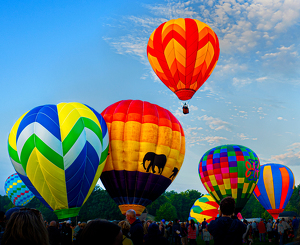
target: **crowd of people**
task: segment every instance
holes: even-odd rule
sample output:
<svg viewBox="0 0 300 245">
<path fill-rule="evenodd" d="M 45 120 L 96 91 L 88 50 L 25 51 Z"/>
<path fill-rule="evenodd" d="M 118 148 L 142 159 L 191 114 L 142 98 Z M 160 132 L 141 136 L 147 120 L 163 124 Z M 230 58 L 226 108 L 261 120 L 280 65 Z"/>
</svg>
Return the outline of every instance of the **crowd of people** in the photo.
<svg viewBox="0 0 300 245">
<path fill-rule="evenodd" d="M 226 197 L 221 201 L 219 211 L 219 217 L 208 224 L 206 220 L 201 223 L 196 223 L 193 219 L 185 222 L 181 222 L 177 219 L 167 222 L 164 220 L 157 222 L 150 220 L 141 221 L 136 215 L 135 210 L 128 210 L 126 214 L 126 219 L 119 222 L 112 222 L 100 219 L 91 220 L 86 222 L 79 222 L 76 224 L 70 221 L 58 222 L 54 221 L 48 222 L 44 221 L 42 214 L 36 209 L 14 207 L 5 213 L 0 211 L 0 245 L 91 245 L 95 244 L 116 245 L 148 245 L 152 244 L 157 245 L 196 245 L 198 236 L 207 244 L 218 244 L 235 245 L 252 244 L 257 241 L 275 244 L 300 244 L 299 227 L 299 220 L 295 217 L 291 220 L 280 219 L 273 222 L 269 219 L 266 223 L 264 220 L 249 222 L 242 218 L 240 214 L 234 215 L 235 205 L 235 200 L 231 197 Z"/>
</svg>

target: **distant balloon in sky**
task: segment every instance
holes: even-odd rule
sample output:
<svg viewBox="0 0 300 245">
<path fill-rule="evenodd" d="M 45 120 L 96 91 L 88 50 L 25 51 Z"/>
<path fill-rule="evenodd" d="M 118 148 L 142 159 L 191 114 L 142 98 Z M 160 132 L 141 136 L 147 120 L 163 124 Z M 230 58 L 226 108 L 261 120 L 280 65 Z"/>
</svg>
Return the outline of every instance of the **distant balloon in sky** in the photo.
<svg viewBox="0 0 300 245">
<path fill-rule="evenodd" d="M 254 190 L 253 194 L 266 210 L 271 214 L 274 219 L 278 219 L 279 214 L 283 212 L 294 190 L 295 182 L 293 172 L 289 168 L 285 166 L 280 164 L 269 163 L 261 166 L 261 171 L 259 180 Z"/>
<path fill-rule="evenodd" d="M 55 212 L 59 219 L 77 216 L 81 207 L 87 200 L 94 188 L 104 167 L 106 161 L 109 141 L 106 124 L 101 115 L 89 106 L 79 103 L 61 103 L 57 105 L 47 105 L 39 106 L 27 112 L 19 118 L 13 127 L 9 135 L 8 144 L 8 150 L 13 165 L 22 180 L 38 199 L 49 208 Z"/>
<path fill-rule="evenodd" d="M 196 19 L 184 18 L 170 20 L 160 25 L 150 36 L 147 47 L 147 53 L 148 59 L 155 73 L 160 79 L 170 90 L 176 94 L 179 99 L 185 101 L 191 99 L 194 94 L 203 84 L 211 74 L 217 63 L 220 51 L 218 38 L 214 31 L 206 24 Z"/>
<path fill-rule="evenodd" d="M 14 173 L 7 178 L 5 182 L 5 186 L 4 186 L 6 194 L 15 206 L 24 206 L 30 202 L 34 197 L 34 195 L 27 187 L 20 178 L 17 173 Z"/>
<path fill-rule="evenodd" d="M 108 107 L 101 113 L 107 124 L 110 138 L 109 151 L 109 155 L 105 167 L 101 176 L 101 180 L 106 189 L 115 202 L 119 205 L 121 211 L 124 215 L 128 209 L 134 209 L 139 216 L 148 204 L 150 204 L 164 192 L 176 177 L 180 169 L 184 159 L 185 149 L 185 138 L 183 129 L 181 125 L 171 112 L 157 105 L 148 102 L 137 100 L 123 100 L 113 104 Z"/>
<path fill-rule="evenodd" d="M 209 195 L 205 195 L 200 198 L 196 200 L 190 211 L 190 218 L 196 219 L 198 221 L 197 222 L 201 223 L 204 221 L 204 217 L 208 223 L 209 223 L 217 217 L 219 213 L 218 208 L 219 208 L 219 204 L 216 202 L 214 198 Z"/>
<path fill-rule="evenodd" d="M 214 148 L 206 152 L 201 159 L 199 165 L 199 172 L 200 178 L 205 188 L 218 203 L 227 196 L 232 196 L 236 202 L 236 213 L 241 211 L 250 197 L 255 187 L 259 177 L 260 163 L 256 154 L 248 148 L 240 145 L 223 145 Z"/>
</svg>

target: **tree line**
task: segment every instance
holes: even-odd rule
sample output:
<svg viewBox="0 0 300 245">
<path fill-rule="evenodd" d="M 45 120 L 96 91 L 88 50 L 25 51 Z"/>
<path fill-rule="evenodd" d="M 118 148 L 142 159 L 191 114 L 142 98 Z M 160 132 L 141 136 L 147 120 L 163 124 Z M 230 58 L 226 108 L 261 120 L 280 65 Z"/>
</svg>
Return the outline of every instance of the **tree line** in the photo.
<svg viewBox="0 0 300 245">
<path fill-rule="evenodd" d="M 163 220 L 161 219 L 170 220 L 178 219 L 185 222 L 188 219 L 190 210 L 196 200 L 204 195 L 196 190 L 188 190 L 178 193 L 174 190 L 165 192 L 156 200 L 151 204 L 147 206 L 144 212 L 153 216 L 156 221 Z M 120 211 L 117 205 L 108 194 L 106 190 L 97 185 L 94 189 L 91 195 L 81 209 L 78 217 L 70 219 L 73 221 L 86 221 L 97 218 L 101 218 L 109 220 L 123 220 L 125 217 Z M 256 218 L 260 217 L 266 219 L 272 218 L 270 215 L 257 200 L 252 194 L 251 196 L 241 213 L 244 218 Z M 45 220 L 49 221 L 54 220 L 58 220 L 56 215 L 42 204 L 36 197 L 25 207 L 39 209 L 43 215 Z M 299 214 L 300 206 L 300 184 L 294 190 L 289 202 L 284 211 L 294 211 Z M 7 196 L 0 196 L 0 210 L 6 211 L 14 206 Z"/>
</svg>

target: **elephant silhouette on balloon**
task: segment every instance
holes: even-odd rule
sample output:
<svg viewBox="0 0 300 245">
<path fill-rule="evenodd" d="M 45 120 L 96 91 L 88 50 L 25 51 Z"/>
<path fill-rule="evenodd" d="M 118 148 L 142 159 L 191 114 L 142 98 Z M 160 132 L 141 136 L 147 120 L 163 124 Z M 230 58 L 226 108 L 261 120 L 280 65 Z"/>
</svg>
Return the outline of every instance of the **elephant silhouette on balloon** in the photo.
<svg viewBox="0 0 300 245">
<path fill-rule="evenodd" d="M 162 174 L 164 168 L 167 161 L 167 159 L 165 155 L 163 154 L 157 155 L 157 154 L 153 152 L 150 152 L 146 153 L 143 159 L 143 166 L 146 171 L 146 172 L 150 172 L 150 168 L 152 168 L 152 172 L 155 173 L 156 173 L 155 168 L 156 166 L 158 169 L 158 173 L 161 174 Z M 146 165 L 146 164 L 148 164 L 147 168 Z"/>
</svg>

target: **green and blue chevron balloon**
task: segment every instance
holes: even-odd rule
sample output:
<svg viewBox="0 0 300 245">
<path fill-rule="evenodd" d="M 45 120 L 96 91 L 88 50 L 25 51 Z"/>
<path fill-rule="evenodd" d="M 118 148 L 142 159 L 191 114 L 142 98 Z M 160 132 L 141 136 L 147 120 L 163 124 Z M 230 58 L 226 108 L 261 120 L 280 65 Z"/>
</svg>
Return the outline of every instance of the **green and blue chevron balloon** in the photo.
<svg viewBox="0 0 300 245">
<path fill-rule="evenodd" d="M 59 219 L 77 216 L 81 207 L 87 200 L 94 188 L 102 172 L 107 158 L 109 139 L 106 123 L 101 115 L 89 106 L 79 103 L 61 103 L 57 105 L 46 105 L 37 107 L 27 112 L 20 117 L 14 125 L 9 135 L 8 142 L 8 150 L 13 165 L 22 180 L 38 199 L 57 214 Z"/>
<path fill-rule="evenodd" d="M 4 186 L 6 194 L 11 201 L 15 206 L 24 206 L 30 202 L 34 197 L 34 195 L 27 187 L 20 178 L 17 173 L 14 173 L 7 178 Z"/>
</svg>

